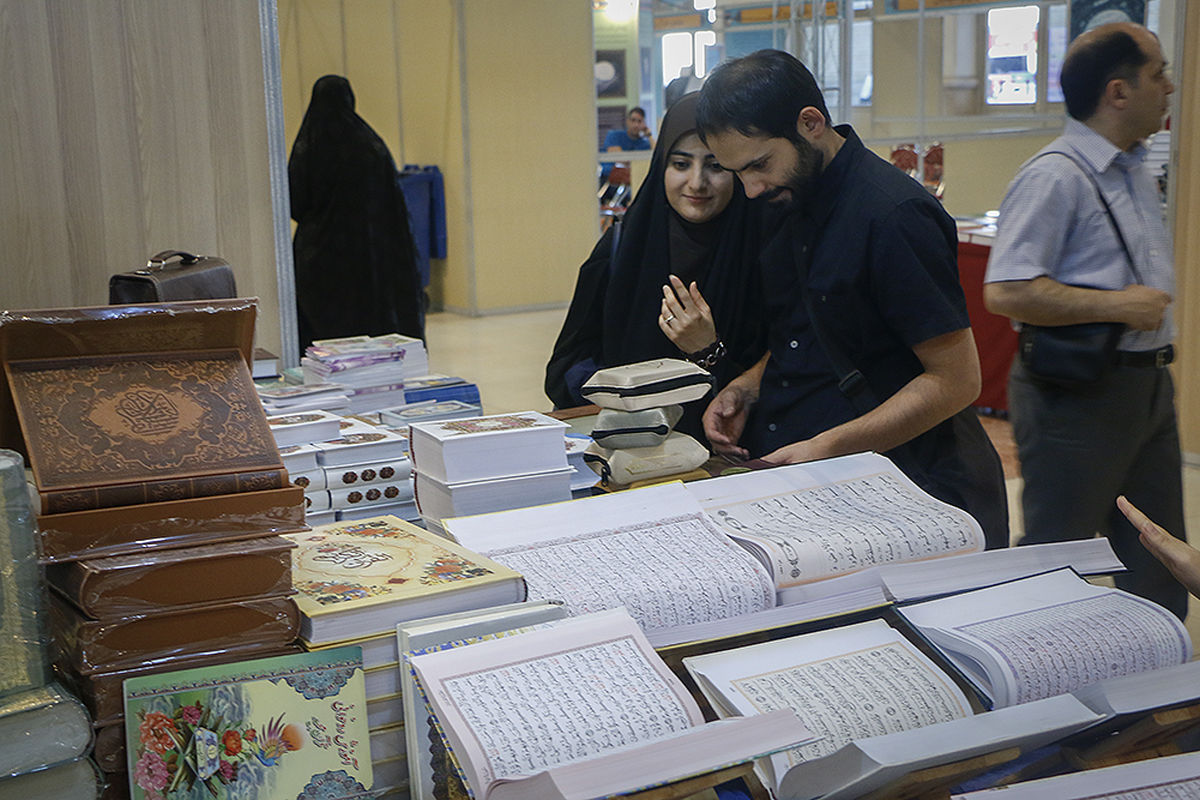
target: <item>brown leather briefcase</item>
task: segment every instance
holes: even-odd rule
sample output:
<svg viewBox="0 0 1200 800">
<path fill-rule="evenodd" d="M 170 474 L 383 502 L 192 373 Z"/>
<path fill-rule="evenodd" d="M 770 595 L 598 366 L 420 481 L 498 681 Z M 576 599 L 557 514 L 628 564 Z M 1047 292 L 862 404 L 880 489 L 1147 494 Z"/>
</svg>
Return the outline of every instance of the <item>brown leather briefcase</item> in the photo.
<svg viewBox="0 0 1200 800">
<path fill-rule="evenodd" d="M 145 268 L 113 275 L 109 283 L 109 304 L 126 304 L 231 298 L 237 296 L 233 272 L 228 262 L 218 257 L 197 255 L 177 250 L 165 250 L 150 257 Z"/>
</svg>

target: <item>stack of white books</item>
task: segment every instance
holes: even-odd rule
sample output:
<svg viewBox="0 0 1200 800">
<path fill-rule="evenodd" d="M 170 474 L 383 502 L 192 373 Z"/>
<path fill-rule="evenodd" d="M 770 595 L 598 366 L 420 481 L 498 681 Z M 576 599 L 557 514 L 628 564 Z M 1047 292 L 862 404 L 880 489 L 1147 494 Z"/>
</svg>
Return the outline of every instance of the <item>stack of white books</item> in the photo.
<svg viewBox="0 0 1200 800">
<path fill-rule="evenodd" d="M 527 412 L 444 421 L 413 423 L 410 428 L 410 447 L 414 470 L 417 507 L 429 528 L 439 530 L 442 519 L 571 500 L 572 469 L 568 464 L 563 438 L 567 425 L 537 412 Z"/>
<path fill-rule="evenodd" d="M 311 493 L 309 509 L 315 516 L 306 519 L 310 525 L 387 514 L 410 520 L 419 519 L 414 500 L 408 439 L 406 435 L 357 419 L 345 418 L 338 437 L 315 443 L 317 470 L 312 476 L 310 487 L 320 486 L 321 498 L 316 497 L 314 489 L 305 490 Z M 321 513 L 314 507 L 320 503 Z"/>
<path fill-rule="evenodd" d="M 593 440 L 589 435 L 577 433 L 565 433 L 565 441 L 568 464 L 573 469 L 570 485 L 573 498 L 591 496 L 593 487 L 599 482 L 599 476 L 586 463 L 584 457 L 586 450 Z"/>
<path fill-rule="evenodd" d="M 299 384 L 275 383 L 257 386 L 257 392 L 267 414 L 272 415 L 314 410 L 322 410 L 338 412 L 348 409 L 349 401 L 346 388 L 340 385 L 331 383 Z"/>
<path fill-rule="evenodd" d="M 305 383 L 336 383 L 346 388 L 350 413 L 379 410 L 405 402 L 404 383 L 406 379 L 426 375 L 428 371 L 428 359 L 422 340 L 396 334 L 373 337 L 364 336 L 314 342 L 307 350 L 301 362 Z"/>
<path fill-rule="evenodd" d="M 278 447 L 310 443 L 335 438 L 340 435 L 341 416 L 320 409 L 272 415 L 267 416 L 268 425 Z"/>
</svg>

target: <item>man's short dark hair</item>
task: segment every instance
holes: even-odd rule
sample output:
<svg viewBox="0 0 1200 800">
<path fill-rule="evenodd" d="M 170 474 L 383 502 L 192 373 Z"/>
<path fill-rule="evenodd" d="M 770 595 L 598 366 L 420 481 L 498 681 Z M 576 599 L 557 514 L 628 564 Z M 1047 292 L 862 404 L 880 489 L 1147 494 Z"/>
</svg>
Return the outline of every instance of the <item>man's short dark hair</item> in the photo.
<svg viewBox="0 0 1200 800">
<path fill-rule="evenodd" d="M 635 106 L 628 111 L 627 117 L 632 117 L 632 115 L 636 113 L 640 113 L 644 119 L 646 117 L 646 113 L 644 109 L 639 106 Z"/>
<path fill-rule="evenodd" d="M 707 135 L 732 130 L 748 136 L 763 135 L 786 138 L 794 141 L 798 134 L 796 127 L 801 110 L 807 106 L 817 107 L 829 125 L 831 120 L 823 95 L 813 75 L 805 65 L 793 56 L 783 51 L 766 49 L 720 64 L 705 81 L 697 106 L 697 129 L 702 139 Z"/>
<path fill-rule="evenodd" d="M 1138 71 L 1149 59 L 1135 38 L 1127 31 L 1118 29 L 1094 36 L 1093 40 L 1069 50 L 1061 71 L 1060 82 L 1068 115 L 1077 120 L 1085 121 L 1095 114 L 1108 83 L 1114 79 L 1122 79 L 1136 83 Z"/>
</svg>

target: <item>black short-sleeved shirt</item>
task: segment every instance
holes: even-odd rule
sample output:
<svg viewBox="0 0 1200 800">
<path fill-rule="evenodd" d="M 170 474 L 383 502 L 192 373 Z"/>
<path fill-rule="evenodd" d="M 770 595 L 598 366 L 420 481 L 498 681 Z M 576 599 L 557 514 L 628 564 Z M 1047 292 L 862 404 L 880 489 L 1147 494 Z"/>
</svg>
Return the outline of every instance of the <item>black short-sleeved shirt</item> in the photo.
<svg viewBox="0 0 1200 800">
<path fill-rule="evenodd" d="M 813 193 L 788 213 L 762 255 L 762 272 L 769 325 L 770 359 L 742 441 L 754 457 L 812 436 L 855 418 L 859 414 L 838 388 L 838 377 L 811 329 L 802 296 L 799 259 L 809 258 L 808 280 L 814 307 L 830 337 L 836 340 L 851 362 L 863 373 L 880 403 L 923 371 L 911 346 L 970 326 L 957 269 L 957 237 L 954 223 L 936 200 L 913 179 L 866 149 L 849 125 L 837 127 L 846 141 L 820 176 Z M 943 448 L 934 441 L 950 434 L 944 423 L 908 445 L 909 454 L 889 453 L 902 467 L 913 457 L 926 464 Z"/>
</svg>

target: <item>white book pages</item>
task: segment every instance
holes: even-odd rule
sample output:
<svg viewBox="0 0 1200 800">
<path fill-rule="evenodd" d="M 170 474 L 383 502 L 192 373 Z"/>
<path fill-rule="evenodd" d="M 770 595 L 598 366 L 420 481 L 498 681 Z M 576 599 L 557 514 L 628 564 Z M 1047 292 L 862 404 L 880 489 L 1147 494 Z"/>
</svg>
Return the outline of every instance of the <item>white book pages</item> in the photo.
<svg viewBox="0 0 1200 800">
<path fill-rule="evenodd" d="M 673 483 L 562 503 L 444 521 L 450 535 L 464 545 L 520 572 L 526 579 L 530 599 L 561 599 L 572 615 L 625 606 L 645 630 L 669 628 L 748 614 L 775 606 L 775 590 L 763 565 L 725 535 L 702 511 L 681 484 Z"/>
<path fill-rule="evenodd" d="M 742 717 L 708 723 L 646 744 L 639 744 L 544 771 L 532 777 L 513 781 L 500 781 L 487 796 L 489 800 L 584 800 L 630 794 L 750 761 L 791 745 L 807 733 L 792 711 L 781 711 L 762 716 Z"/>
<path fill-rule="evenodd" d="M 399 651 L 406 654 L 469 645 L 498 635 L 511 633 L 565 618 L 565 610 L 559 604 L 531 602 L 501 605 L 492 608 L 454 613 L 398 624 L 395 637 Z M 412 800 L 434 800 L 434 770 L 429 747 L 431 723 L 427 707 L 406 659 L 399 667 L 408 759 L 409 789 Z"/>
<path fill-rule="evenodd" d="M 1147 672 L 1135 673 L 1091 684 L 1072 692 L 1073 696 L 1098 713 L 1109 715 L 1134 714 L 1183 703 L 1193 703 L 1200 700 L 1200 661 L 1189 661 L 1185 663 Z"/>
<path fill-rule="evenodd" d="M 628 614 L 620 609 L 562 622 L 551 628 L 412 657 L 411 662 L 449 744 L 477 797 L 484 797 L 497 779 L 529 777 L 547 768 L 587 758 L 638 742 L 649 742 L 703 724 L 703 716 L 686 689 L 658 657 Z"/>
<path fill-rule="evenodd" d="M 1092 586 L 1067 568 L 937 600 L 901 607 L 899 612 L 953 661 L 999 707 L 1071 692 L 1089 684 L 1127 674 L 1155 670 L 1189 661 L 1193 649 L 1187 630 L 1174 615 L 1154 603 L 1121 590 Z"/>
<path fill-rule="evenodd" d="M 957 795 L 951 800 L 1193 800 L 1200 795 L 1200 752 L 1145 760 L 1109 767 Z"/>
<path fill-rule="evenodd" d="M 759 714 L 790 707 L 819 739 L 814 743 L 771 757 L 767 778 L 771 786 L 795 764 L 829 755 L 852 740 L 921 727 L 971 715 L 970 703 L 950 678 L 901 635 L 881 621 L 877 620 L 685 659 L 684 664 L 720 716 Z"/>
<path fill-rule="evenodd" d="M 1115 554 L 1107 537 L 1094 539 L 1040 544 L 950 556 L 930 561 L 885 565 L 878 568 L 879 578 L 891 599 L 901 602 L 980 588 L 1065 567 L 1071 567 L 1080 575 L 1103 574 L 1124 571 L 1125 567 Z"/>
<path fill-rule="evenodd" d="M 828 756 L 799 764 L 789 770 L 783 778 L 777 796 L 782 800 L 847 800 L 878 791 L 913 771 L 951 763 L 1014 747 L 1027 752 L 1060 739 L 1104 719 L 1070 696 L 1064 695 L 1013 707 L 876 737 L 857 739 Z"/>
<path fill-rule="evenodd" d="M 982 529 L 970 515 L 925 493 L 886 458 L 871 452 L 729 476 L 687 484 L 703 508 L 732 536 L 765 556 L 779 587 L 803 584 L 883 564 L 931 559 L 958 553 L 980 551 L 985 547 Z"/>
</svg>

